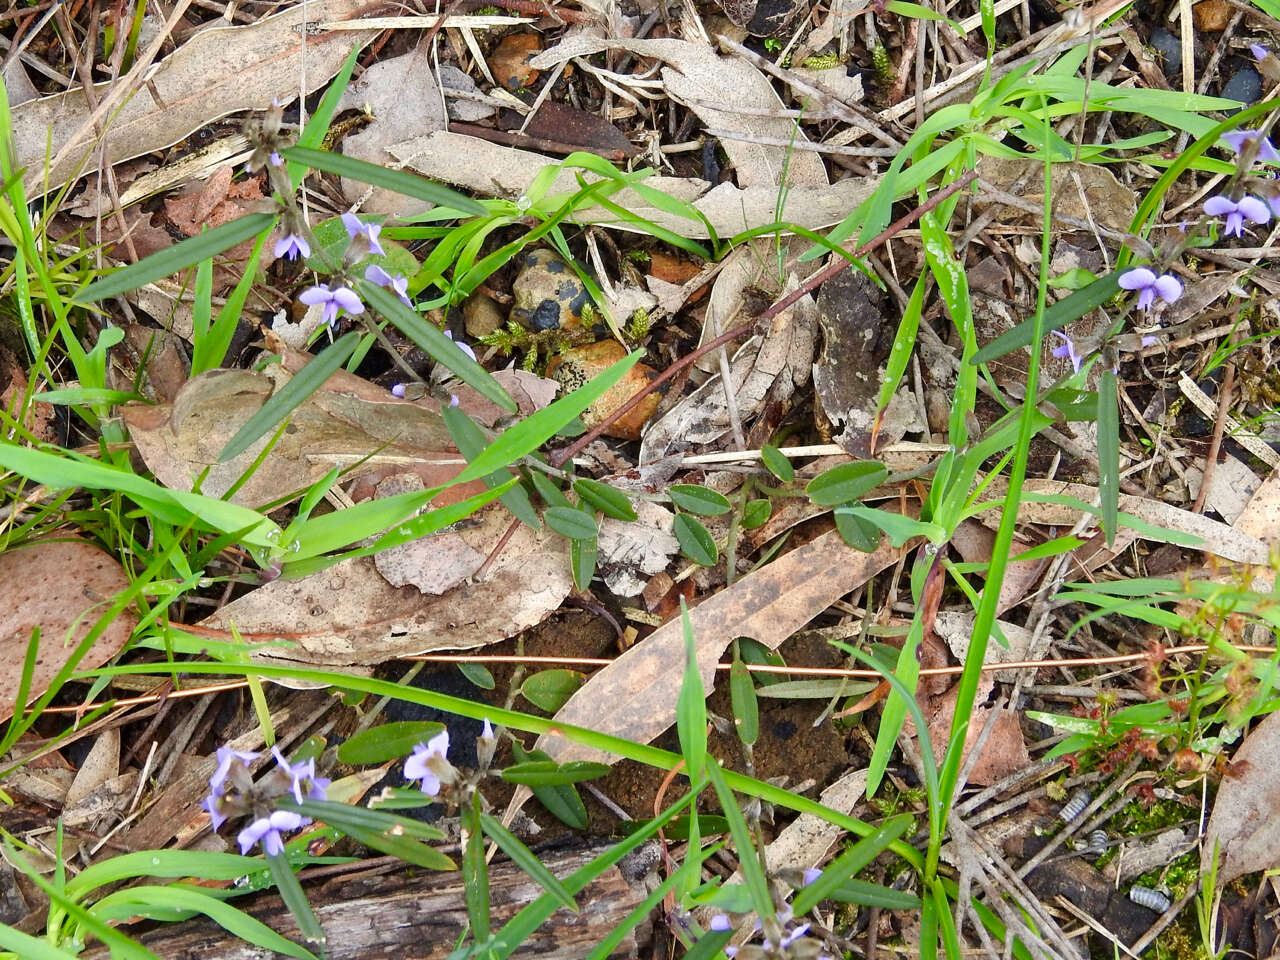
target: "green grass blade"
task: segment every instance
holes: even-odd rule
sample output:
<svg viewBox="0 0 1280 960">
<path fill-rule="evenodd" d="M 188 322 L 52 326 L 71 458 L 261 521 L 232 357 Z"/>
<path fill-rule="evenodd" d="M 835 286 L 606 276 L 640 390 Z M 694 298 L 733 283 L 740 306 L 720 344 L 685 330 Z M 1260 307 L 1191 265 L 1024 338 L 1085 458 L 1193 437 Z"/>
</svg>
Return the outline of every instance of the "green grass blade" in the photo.
<svg viewBox="0 0 1280 960">
<path fill-rule="evenodd" d="M 761 918 L 774 915 L 774 908 L 759 854 L 752 840 L 750 829 L 738 805 L 737 800 L 727 783 L 716 759 L 712 757 L 707 759 L 706 770 L 719 800 L 724 815 L 728 823 L 737 853 L 740 868 L 755 911 Z"/>
<path fill-rule="evenodd" d="M 1043 322 L 1044 333 L 1061 328 L 1100 306 L 1119 292 L 1119 278 L 1122 271 L 1116 271 L 1099 279 L 1050 306 L 1044 311 Z M 1034 339 L 1034 319 L 1028 319 L 985 345 L 969 360 L 973 365 L 985 363 L 1003 356 L 1021 347 L 1030 345 Z"/>
<path fill-rule="evenodd" d="M 474 216 L 488 216 L 488 210 L 476 201 L 452 189 L 407 172 L 389 169 L 350 157 L 301 146 L 294 146 L 280 152 L 286 160 L 302 164 L 313 169 L 388 189 L 399 194 L 450 208 Z"/>
<path fill-rule="evenodd" d="M 74 303 L 91 304 L 120 294 L 167 277 L 212 257 L 270 228 L 275 218 L 268 214 L 249 214 L 236 220 L 182 241 L 112 273 L 78 291 L 73 298 Z"/>
<path fill-rule="evenodd" d="M 556 899 L 566 908 L 576 913 L 578 908 L 572 895 L 563 885 L 520 840 L 491 815 L 482 812 L 479 816 L 482 830 L 522 870 Z"/>
<path fill-rule="evenodd" d="M 870 836 L 862 839 L 839 855 L 822 873 L 820 877 L 797 892 L 793 899 L 793 910 L 799 917 L 804 915 L 821 901 L 834 893 L 876 858 L 913 825 L 913 818 L 908 814 L 900 814 L 889 819 Z"/>
<path fill-rule="evenodd" d="M 362 47 L 356 44 L 351 51 L 342 67 L 329 84 L 320 102 L 296 141 L 295 147 L 318 150 L 322 147 L 343 95 L 346 90 Z M 286 169 L 292 186 L 296 190 L 305 176 L 305 163 L 287 161 Z"/>
<path fill-rule="evenodd" d="M 1110 370 L 1103 370 L 1098 387 L 1098 431 L 1099 487 L 1102 528 L 1107 545 L 1113 544 L 1118 525 L 1118 512 L 1120 473 L 1118 387 L 1116 374 Z"/>
<path fill-rule="evenodd" d="M 685 757 L 687 771 L 691 779 L 701 778 L 707 755 L 707 722 L 706 695 L 699 668 L 696 643 L 687 607 L 682 596 L 681 601 L 681 618 L 686 660 L 683 678 L 677 701 L 676 722 L 681 747 Z"/>
<path fill-rule="evenodd" d="M 237 456 L 275 427 L 290 413 L 303 403 L 336 371 L 340 368 L 354 351 L 362 335 L 353 329 L 310 361 L 282 387 L 270 396 L 259 410 L 251 415 L 226 445 L 219 456 L 219 462 L 225 463 Z"/>
</svg>

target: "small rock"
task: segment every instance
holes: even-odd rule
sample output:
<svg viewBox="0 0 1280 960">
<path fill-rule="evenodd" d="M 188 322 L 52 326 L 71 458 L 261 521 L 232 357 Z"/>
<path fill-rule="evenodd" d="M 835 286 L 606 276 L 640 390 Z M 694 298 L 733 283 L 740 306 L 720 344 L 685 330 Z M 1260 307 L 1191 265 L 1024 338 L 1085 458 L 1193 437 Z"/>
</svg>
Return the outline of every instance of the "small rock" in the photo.
<svg viewBox="0 0 1280 960">
<path fill-rule="evenodd" d="M 535 81 L 540 73 L 529 65 L 529 61 L 542 50 L 542 42 L 539 35 L 530 33 L 508 34 L 501 40 L 489 59 L 489 66 L 494 76 L 504 87 L 513 92 L 527 87 Z"/>
<path fill-rule="evenodd" d="M 472 293 L 462 305 L 466 334 L 473 339 L 478 339 L 492 333 L 505 325 L 504 319 L 499 309 L 492 299 L 482 293 Z"/>
<path fill-rule="evenodd" d="M 1263 80 L 1258 71 L 1250 64 L 1244 63 L 1239 69 L 1234 72 L 1222 87 L 1219 95 L 1224 98 L 1234 100 L 1247 105 L 1253 104 L 1261 98 L 1263 89 Z"/>
<path fill-rule="evenodd" d="M 564 394 L 583 385 L 626 356 L 624 348 L 614 340 L 607 340 L 571 349 L 548 363 L 547 374 L 560 382 Z M 654 369 L 642 363 L 635 364 L 624 378 L 589 407 L 580 417 L 589 430 L 628 401 L 658 375 Z M 655 414 L 661 395 L 656 390 L 629 413 L 613 423 L 604 431 L 605 435 L 624 440 L 639 440 L 644 424 Z"/>
<path fill-rule="evenodd" d="M 1151 32 L 1150 44 L 1160 55 L 1163 69 L 1166 77 L 1173 78 L 1180 76 L 1182 59 L 1181 42 L 1179 38 L 1163 27 L 1158 27 Z"/>
<path fill-rule="evenodd" d="M 581 310 L 590 298 L 586 288 L 565 261 L 551 251 L 543 249 L 526 252 L 521 259 L 521 269 L 512 287 L 513 302 L 510 317 L 528 329 L 538 333 L 553 330 L 569 331 L 582 325 Z"/>
</svg>

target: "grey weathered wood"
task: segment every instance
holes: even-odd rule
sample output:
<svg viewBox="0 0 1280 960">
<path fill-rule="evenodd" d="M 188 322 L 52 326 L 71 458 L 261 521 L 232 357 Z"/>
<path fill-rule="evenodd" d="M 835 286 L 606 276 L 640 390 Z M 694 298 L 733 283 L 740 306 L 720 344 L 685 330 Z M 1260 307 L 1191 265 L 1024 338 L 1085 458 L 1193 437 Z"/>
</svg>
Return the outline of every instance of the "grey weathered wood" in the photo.
<svg viewBox="0 0 1280 960">
<path fill-rule="evenodd" d="M 325 954 L 329 960 L 442 960 L 456 947 L 466 923 L 463 882 L 459 872 L 405 871 L 390 874 L 335 879 L 305 889 L 327 936 Z M 614 866 L 578 895 L 579 914 L 561 908 L 512 955 L 543 960 L 576 960 L 585 956 L 647 896 L 642 883 L 630 881 Z M 208 920 L 195 919 L 158 928 L 142 935 L 127 927 L 121 929 L 165 960 L 272 960 L 283 955 L 242 942 Z M 544 891 L 509 862 L 494 862 L 490 876 L 493 926 L 495 930 Z M 296 942 L 299 936 L 295 923 L 277 895 L 267 893 L 231 901 L 235 905 Z M 541 855 L 544 863 L 557 877 L 565 878 L 608 847 L 596 847 Z M 648 936 L 647 924 L 629 933 L 609 957 L 634 959 Z M 82 954 L 82 960 L 108 960 L 109 950 L 99 947 Z"/>
</svg>

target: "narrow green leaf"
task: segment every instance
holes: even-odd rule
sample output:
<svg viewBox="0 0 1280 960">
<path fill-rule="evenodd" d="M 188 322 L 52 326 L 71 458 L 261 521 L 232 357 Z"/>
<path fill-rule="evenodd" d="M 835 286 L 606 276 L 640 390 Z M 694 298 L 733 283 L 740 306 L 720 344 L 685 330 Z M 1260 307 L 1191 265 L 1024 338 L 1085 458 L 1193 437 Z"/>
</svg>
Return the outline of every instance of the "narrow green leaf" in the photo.
<svg viewBox="0 0 1280 960">
<path fill-rule="evenodd" d="M 344 335 L 309 362 L 282 387 L 270 396 L 259 410 L 250 416 L 226 445 L 219 456 L 219 462 L 224 463 L 237 456 L 274 428 L 290 413 L 303 403 L 335 372 L 346 362 L 360 342 L 361 334 L 353 330 Z"/>
<path fill-rule="evenodd" d="M 551 669 L 540 671 L 528 677 L 521 686 L 521 694 L 537 707 L 549 713 L 555 714 L 582 685 L 584 678 L 582 674 L 568 669 Z"/>
<path fill-rule="evenodd" d="M 762 461 L 767 469 L 782 483 L 791 483 L 794 478 L 794 469 L 788 458 L 781 453 L 779 449 L 771 445 L 766 444 L 761 447 Z"/>
<path fill-rule="evenodd" d="M 598 559 L 598 537 L 593 537 L 588 539 L 574 539 L 570 541 L 570 559 L 575 588 L 580 591 L 584 591 L 589 588 L 595 572 Z"/>
<path fill-rule="evenodd" d="M 463 214 L 480 217 L 487 216 L 489 212 L 482 204 L 452 189 L 402 170 L 393 170 L 343 155 L 297 146 L 281 151 L 286 160 L 300 163 L 313 169 L 384 188 L 403 195 L 456 210 Z"/>
<path fill-rule="evenodd" d="M 836 528 L 844 542 L 855 549 L 865 552 L 873 552 L 879 545 L 881 532 L 873 522 L 855 513 L 856 503 L 842 504 L 834 509 L 833 515 Z"/>
<path fill-rule="evenodd" d="M 1045 333 L 1061 328 L 1100 306 L 1119 292 L 1119 270 L 1103 277 L 1046 308 L 1044 313 L 1043 328 Z M 1024 346 L 1030 345 L 1034 338 L 1033 319 L 1028 319 L 990 342 L 976 352 L 971 361 L 975 365 L 991 361 Z"/>
<path fill-rule="evenodd" d="M 706 762 L 707 740 L 707 723 L 706 696 L 697 659 L 697 646 L 687 608 L 682 596 L 681 601 L 681 616 L 685 653 L 685 666 L 677 703 L 676 725 L 688 775 L 691 779 L 700 779 Z"/>
<path fill-rule="evenodd" d="M 574 505 L 552 478 L 536 469 L 529 470 L 529 476 L 537 493 L 548 507 L 561 507 L 572 508 Z"/>
<path fill-rule="evenodd" d="M 497 820 L 489 814 L 479 813 L 480 825 L 486 835 L 498 845 L 511 859 L 514 863 L 566 908 L 576 913 L 578 909 L 573 897 L 565 887 L 517 837 L 509 831 Z"/>
<path fill-rule="evenodd" d="M 306 800 L 300 805 L 289 798 L 278 801 L 282 809 L 294 811 L 324 822 L 337 829 L 345 831 L 363 830 L 398 837 L 425 840 L 442 840 L 446 835 L 435 826 L 418 820 L 360 806 L 334 801 L 322 801 Z"/>
<path fill-rule="evenodd" d="M 806 487 L 806 493 L 814 504 L 823 507 L 833 507 L 857 500 L 884 482 L 888 474 L 887 468 L 877 461 L 854 461 L 828 469 L 812 479 Z"/>
<path fill-rule="evenodd" d="M 667 488 L 673 502 L 681 509 L 698 515 L 711 516 L 723 515 L 731 511 L 731 503 L 721 494 L 708 488 L 692 484 L 679 484 Z"/>
<path fill-rule="evenodd" d="M 855 903 L 867 907 L 879 907 L 883 909 L 908 910 L 920 909 L 921 903 L 920 898 L 912 894 L 865 881 L 850 879 L 845 881 L 834 891 L 828 895 L 828 899 L 843 902 Z"/>
<path fill-rule="evenodd" d="M 492 376 L 437 327 L 404 303 L 393 293 L 367 280 L 358 280 L 355 288 L 362 300 L 385 317 L 402 333 L 435 360 L 443 364 L 463 381 L 477 390 L 483 396 L 509 413 L 518 411 L 515 402 Z M 509 465 L 509 460 L 489 467 L 482 472 L 471 475 L 466 479 L 477 479 L 499 467 Z"/>
<path fill-rule="evenodd" d="M 606 776 L 613 769 L 607 765 L 585 761 L 575 761 L 563 764 L 550 760 L 524 762 L 509 766 L 500 773 L 503 780 L 532 787 L 553 786 L 574 783 Z"/>
<path fill-rule="evenodd" d="M 1107 544 L 1111 545 L 1114 541 L 1118 525 L 1118 511 L 1120 472 L 1118 386 L 1116 374 L 1110 370 L 1103 370 L 1098 386 L 1098 433 L 1099 489 L 1102 528 Z"/>
<path fill-rule="evenodd" d="M 351 765 L 374 765 L 409 755 L 417 745 L 426 743 L 445 729 L 442 723 L 423 721 L 399 721 L 379 725 L 355 734 L 338 747 L 337 753 L 339 761 Z"/>
<path fill-rule="evenodd" d="M 743 528 L 749 530 L 756 529 L 764 525 L 770 518 L 772 514 L 772 505 L 769 500 L 761 499 L 755 499 L 747 502 L 743 509 L 741 524 Z"/>
<path fill-rule="evenodd" d="M 492 690 L 496 688 L 496 682 L 491 672 L 483 664 L 466 662 L 462 662 L 458 664 L 459 669 L 469 682 L 481 689 Z"/>
<path fill-rule="evenodd" d="M 582 499 L 611 518 L 629 522 L 637 520 L 637 514 L 626 494 L 611 485 L 587 478 L 580 478 L 574 482 L 574 489 Z"/>
<path fill-rule="evenodd" d="M 797 892 L 793 900 L 793 909 L 797 915 L 804 915 L 823 899 L 829 897 L 847 881 L 868 865 L 914 824 L 914 818 L 907 814 L 900 814 L 889 819 L 872 834 L 860 840 L 841 854 L 825 869 L 820 877 Z"/>
<path fill-rule="evenodd" d="M 727 820 L 738 857 L 738 862 L 755 910 L 760 917 L 774 916 L 775 911 L 762 866 L 759 852 L 754 846 L 750 830 L 740 809 L 736 798 L 726 782 L 718 762 L 713 758 L 709 758 L 706 768 L 724 815 Z"/>
<path fill-rule="evenodd" d="M 676 516 L 674 522 L 674 531 L 682 550 L 688 558 L 703 566 L 712 566 L 718 561 L 718 549 L 714 540 L 703 524 L 689 514 L 681 513 Z"/>
<path fill-rule="evenodd" d="M 472 798 L 472 803 L 463 807 L 461 819 L 464 831 L 462 867 L 465 891 L 464 897 L 474 939 L 479 942 L 487 941 L 491 932 L 489 879 L 481 821 L 480 796 L 477 792 Z"/>
<path fill-rule="evenodd" d="M 322 146 L 342 98 L 347 88 L 362 47 L 357 43 L 352 49 L 342 67 L 330 82 L 320 102 L 316 107 L 296 142 L 295 147 L 317 149 Z M 287 169 L 293 189 L 297 189 L 305 175 L 305 163 L 287 162 Z"/>
<path fill-rule="evenodd" d="M 487 445 L 487 441 L 480 427 L 457 407 L 446 406 L 441 409 L 442 417 L 459 452 L 469 460 L 479 455 Z M 537 531 L 541 528 L 538 515 L 524 487 L 517 485 L 511 487 L 501 495 L 500 500 L 515 517 L 531 529 Z M 495 489 L 512 479 L 508 470 L 499 470 L 481 479 L 489 489 Z"/>
<path fill-rule="evenodd" d="M 269 228 L 275 221 L 270 214 L 250 214 L 180 242 L 113 272 L 78 291 L 72 299 L 73 303 L 86 304 L 95 303 L 170 276 L 184 269 L 211 258 Z"/>
<path fill-rule="evenodd" d="M 578 507 L 551 507 L 544 512 L 544 520 L 553 531 L 567 538 L 575 540 L 585 540 L 594 539 L 599 532 L 594 517 Z"/>
<path fill-rule="evenodd" d="M 746 744 L 754 744 L 759 734 L 758 705 L 754 682 L 746 665 L 739 657 L 735 657 L 730 672 L 730 685 L 731 701 L 735 724 L 739 738 Z"/>
</svg>

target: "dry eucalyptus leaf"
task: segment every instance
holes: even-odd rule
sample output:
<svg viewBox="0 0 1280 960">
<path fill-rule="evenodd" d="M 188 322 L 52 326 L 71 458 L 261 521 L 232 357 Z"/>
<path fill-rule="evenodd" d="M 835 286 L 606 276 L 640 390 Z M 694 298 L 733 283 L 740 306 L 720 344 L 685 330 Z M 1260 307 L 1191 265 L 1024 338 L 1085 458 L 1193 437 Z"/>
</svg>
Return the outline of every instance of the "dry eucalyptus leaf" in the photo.
<svg viewBox="0 0 1280 960">
<path fill-rule="evenodd" d="M 460 470 L 457 453 L 438 413 L 393 398 L 385 391 L 364 385 L 383 394 L 384 403 L 322 387 L 292 413 L 289 424 L 271 451 L 231 500 L 255 508 L 315 483 L 335 465 L 346 467 L 375 451 L 379 453 L 365 465 L 370 469 L 393 458 L 413 461 L 422 466 L 437 465 L 425 481 L 430 485 L 445 483 Z M 262 374 L 239 370 L 212 370 L 187 382 L 172 405 L 129 404 L 122 408 L 122 416 L 142 457 L 159 481 L 172 489 L 188 490 L 207 469 L 201 490 L 211 496 L 222 496 L 248 469 L 270 439 L 269 433 L 228 463 L 217 463 L 221 451 L 241 426 L 291 374 L 275 364 Z"/>
<path fill-rule="evenodd" d="M 536 533 L 520 524 L 494 563 L 479 578 L 436 596 L 424 596 L 416 586 L 392 587 L 368 557 L 347 560 L 314 575 L 295 580 L 275 580 L 230 603 L 199 625 L 206 630 L 229 631 L 232 623 L 249 644 L 273 643 L 253 651 L 254 661 L 268 663 L 306 663 L 321 666 L 368 666 L 394 658 L 443 649 L 469 649 L 496 642 L 539 623 L 556 610 L 572 588 L 567 540 L 544 529 Z M 493 504 L 455 527 L 455 532 L 473 549 L 487 557 L 510 525 L 511 516 L 504 508 Z"/>
<path fill-rule="evenodd" d="M 108 780 L 119 775 L 121 738 L 118 727 L 111 727 L 101 731 L 94 739 L 93 744 L 76 774 L 66 798 L 66 803 L 70 805 L 79 801 Z"/>
<path fill-rule="evenodd" d="M 741 189 L 727 182 L 713 187 L 706 181 L 695 178 L 651 177 L 643 184 L 673 198 L 690 202 L 706 217 L 719 236 L 730 236 L 748 229 L 772 224 L 779 219 L 814 230 L 834 225 L 872 194 L 880 181 L 878 177 L 848 178 L 827 186 L 792 186 L 784 195 L 781 213 L 777 208 L 780 193 L 775 185 L 761 185 Z M 428 178 L 491 197 L 500 196 L 514 199 L 524 194 L 539 172 L 554 161 L 540 154 L 492 144 L 478 138 L 440 131 L 390 147 L 388 151 L 409 169 Z M 710 236 L 705 225 L 652 206 L 630 189 L 611 195 L 611 201 L 646 219 L 688 238 L 705 239 Z M 575 221 L 635 230 L 602 207 L 587 207 L 574 212 Z M 550 188 L 550 194 L 574 193 L 579 189 L 573 172 L 561 172 Z M 594 182 L 598 177 L 585 173 L 585 182 Z M 467 156 L 468 163 L 458 163 L 458 156 Z"/>
<path fill-rule="evenodd" d="M 390 548 L 374 555 L 375 568 L 392 586 L 400 587 L 412 584 L 425 594 L 438 595 L 462 582 L 478 570 L 486 557 L 470 545 L 458 534 L 445 531 Z M 376 485 L 378 499 L 425 490 L 424 481 L 416 474 L 393 474 Z"/>
<path fill-rule="evenodd" d="M 1219 788 L 1205 836 L 1205 849 L 1211 852 L 1216 842 L 1220 855 L 1218 883 L 1227 883 L 1246 874 L 1274 868 L 1280 861 L 1280 762 L 1280 713 L 1271 713 L 1246 736 L 1234 755 Z"/>
<path fill-rule="evenodd" d="M 771 562 L 697 605 L 689 614 L 702 681 L 708 694 L 715 688 L 716 665 L 734 637 L 752 637 L 774 649 L 831 604 L 901 558 L 907 550 L 883 544 L 874 552 L 864 553 L 847 546 L 833 530 Z M 676 617 L 592 676 L 555 716 L 556 721 L 590 728 L 642 744 L 650 742 L 674 723 L 685 655 L 682 621 Z M 559 762 L 587 759 L 608 763 L 617 758 L 553 734 L 540 736 L 536 744 Z M 530 795 L 523 786 L 517 791 L 505 814 L 509 819 Z"/>
<path fill-rule="evenodd" d="M 343 139 L 342 154 L 379 165 L 388 164 L 392 159 L 385 149 L 390 145 L 446 126 L 444 104 L 435 81 L 429 50 L 419 46 L 407 54 L 376 62 L 348 86 L 339 103 L 339 112 L 353 108 L 367 110 L 373 119 L 362 131 Z M 424 212 L 433 206 L 428 202 L 406 197 L 383 188 L 373 188 L 373 192 L 360 208 L 364 213 L 408 215 Z M 343 178 L 340 182 L 343 193 L 349 202 L 355 203 L 369 188 L 361 182 Z"/>
<path fill-rule="evenodd" d="M 813 368 L 815 395 L 823 414 L 832 427 L 832 439 L 856 460 L 872 457 L 871 442 L 877 414 L 885 364 L 892 344 L 893 328 L 887 317 L 882 300 L 871 281 L 858 270 L 848 269 L 823 284 L 817 299 L 817 320 L 822 333 L 822 347 Z"/>
<path fill-rule="evenodd" d="M 1136 198 L 1133 189 L 1120 183 L 1108 169 L 1098 164 L 1066 162 L 1052 165 L 1053 214 L 1096 223 L 1115 231 L 1127 232 L 1136 211 Z M 1043 203 L 1043 167 L 1020 159 L 988 156 L 979 159 L 978 170 L 980 176 L 1000 189 L 1025 200 L 1039 209 Z M 1025 211 L 1009 209 L 1006 215 L 1014 220 L 1030 216 Z"/>
<path fill-rule="evenodd" d="M 107 162 L 112 164 L 171 146 L 210 122 L 237 111 L 265 109 L 275 99 L 292 100 L 304 81 L 308 93 L 324 85 L 336 74 L 353 48 L 365 46 L 379 31 L 334 31 L 313 35 L 305 34 L 303 24 L 355 18 L 367 5 L 359 0 L 310 0 L 251 25 L 206 29 L 192 35 L 148 74 L 149 82 L 113 114 L 105 145 Z M 97 147 L 91 136 L 85 138 L 63 163 L 45 170 L 47 137 L 56 155 L 92 114 L 79 88 L 22 104 L 13 110 L 14 139 L 18 152 L 16 167 L 27 167 L 30 190 L 55 189 L 74 174 L 84 156 Z M 107 81 L 94 86 L 98 99 L 106 95 L 113 82 Z"/>
<path fill-rule="evenodd" d="M 35 627 L 40 629 L 40 643 L 31 679 L 29 700 L 40 696 L 117 594 L 131 586 L 129 578 L 115 558 L 89 543 L 75 541 L 41 542 L 0 553 L 0 642 L 5 670 L 0 675 L 0 720 L 9 717 L 14 709 L 26 654 Z M 122 650 L 136 623 L 136 615 L 128 608 L 108 624 L 79 663 L 80 670 L 100 667 Z"/>
<path fill-rule="evenodd" d="M 534 58 L 530 64 L 542 70 L 577 57 L 588 56 L 613 48 L 664 61 L 663 78 L 667 93 L 693 110 L 706 127 L 789 143 L 792 139 L 807 140 L 790 119 L 749 114 L 734 108 L 743 107 L 759 110 L 781 110 L 784 105 L 767 78 L 758 69 L 739 57 L 722 57 L 708 45 L 676 39 L 614 40 L 575 34 Z M 786 180 L 790 185 L 821 186 L 829 182 L 820 154 L 781 145 L 723 138 L 719 143 L 734 166 L 740 188 L 759 186 L 775 188 Z"/>
</svg>

